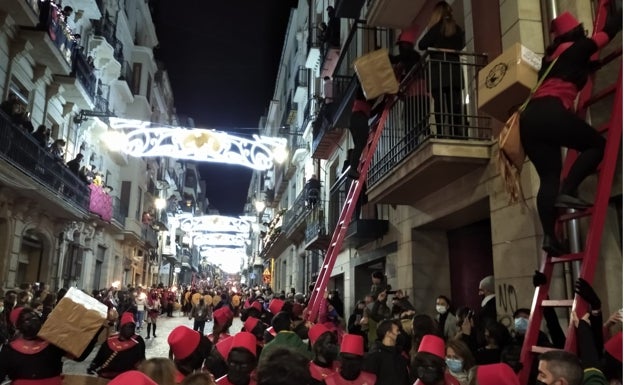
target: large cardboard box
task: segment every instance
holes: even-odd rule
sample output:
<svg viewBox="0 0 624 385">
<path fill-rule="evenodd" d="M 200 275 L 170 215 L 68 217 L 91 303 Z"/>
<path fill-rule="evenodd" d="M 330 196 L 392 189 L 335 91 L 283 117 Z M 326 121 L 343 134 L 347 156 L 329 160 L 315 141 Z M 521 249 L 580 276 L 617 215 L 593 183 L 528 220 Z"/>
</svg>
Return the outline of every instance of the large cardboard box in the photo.
<svg viewBox="0 0 624 385">
<path fill-rule="evenodd" d="M 530 91 L 537 82 L 537 72 L 541 66 L 541 57 L 519 43 L 516 43 L 492 61 L 478 73 L 478 108 L 482 111 L 491 115 L 501 121 L 506 121 L 515 107 L 519 106 L 526 100 Z"/>
<path fill-rule="evenodd" d="M 358 58 L 354 61 L 354 68 L 359 80 L 366 99 L 369 100 L 376 98 L 386 93 L 391 94 L 397 93 L 399 89 L 399 84 L 390 61 L 388 49 L 384 48 L 370 52 Z"/>
<path fill-rule="evenodd" d="M 53 309 L 40 331 L 38 336 L 65 350 L 67 352 L 77 357 L 81 356 L 85 349 L 103 325 L 107 324 L 107 306 L 90 296 L 75 288 L 70 288 L 66 294 Z"/>
</svg>

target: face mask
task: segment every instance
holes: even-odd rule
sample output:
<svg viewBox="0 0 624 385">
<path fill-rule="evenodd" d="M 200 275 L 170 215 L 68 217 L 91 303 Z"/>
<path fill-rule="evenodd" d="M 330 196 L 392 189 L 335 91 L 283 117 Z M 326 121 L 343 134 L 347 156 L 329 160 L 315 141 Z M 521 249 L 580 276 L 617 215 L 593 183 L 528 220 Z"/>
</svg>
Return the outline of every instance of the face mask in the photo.
<svg viewBox="0 0 624 385">
<path fill-rule="evenodd" d="M 458 373 L 462 371 L 463 367 L 463 360 L 450 358 L 445 359 L 446 363 L 446 364 L 450 371 L 454 373 Z"/>
<path fill-rule="evenodd" d="M 442 380 L 444 371 L 437 367 L 418 367 L 417 370 L 418 378 L 426 385 L 432 385 L 437 383 Z"/>
<path fill-rule="evenodd" d="M 436 305 L 436 311 L 440 314 L 445 314 L 447 311 L 447 307 L 442 305 Z"/>
<path fill-rule="evenodd" d="M 517 332 L 523 334 L 525 333 L 528 327 L 528 319 L 521 317 L 514 319 L 514 327 L 516 331 Z"/>
<path fill-rule="evenodd" d="M 550 385 L 548 384 L 547 384 L 539 380 L 536 380 L 535 384 L 538 385 Z"/>
</svg>

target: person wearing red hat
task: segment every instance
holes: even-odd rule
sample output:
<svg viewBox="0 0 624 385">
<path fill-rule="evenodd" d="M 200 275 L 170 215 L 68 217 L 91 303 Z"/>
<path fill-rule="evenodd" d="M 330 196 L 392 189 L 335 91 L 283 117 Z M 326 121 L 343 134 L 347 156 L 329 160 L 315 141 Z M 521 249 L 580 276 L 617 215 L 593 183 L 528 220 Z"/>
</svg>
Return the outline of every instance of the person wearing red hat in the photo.
<svg viewBox="0 0 624 385">
<path fill-rule="evenodd" d="M 258 319 L 254 317 L 248 317 L 244 324 L 243 330 L 252 333 L 256 338 L 257 344 L 256 351 L 256 355 L 259 356 L 264 345 L 264 333 L 268 326 Z"/>
<path fill-rule="evenodd" d="M 217 343 L 213 348 L 210 353 L 206 358 L 204 364 L 206 370 L 207 370 L 215 376 L 215 378 L 219 378 L 227 374 L 228 370 L 227 359 L 232 346 L 233 337 L 228 337 Z"/>
<path fill-rule="evenodd" d="M 313 358 L 309 365 L 311 377 L 320 382 L 324 381 L 338 372 L 337 361 L 339 350 L 337 336 L 328 327 L 323 324 L 316 324 L 310 328 L 308 334 L 310 343 L 312 348 Z"/>
<path fill-rule="evenodd" d="M 326 385 L 372 385 L 376 383 L 376 375 L 362 370 L 363 365 L 364 347 L 364 339 L 361 335 L 349 334 L 345 334 L 340 347 L 339 364 L 339 372 L 335 375 L 325 378 Z"/>
<path fill-rule="evenodd" d="M 121 316 L 119 333 L 112 335 L 101 346 L 96 356 L 91 363 L 88 369 L 88 373 L 96 373 L 101 377 L 111 379 L 126 371 L 136 369 L 141 362 L 145 359 L 145 343 L 143 339 L 140 335 L 135 334 L 136 326 L 133 313 L 125 312 Z"/>
<path fill-rule="evenodd" d="M 252 334 L 248 332 L 240 332 L 232 337 L 231 349 L 227 357 L 228 373 L 217 380 L 217 384 L 222 385 L 255 385 L 256 383 L 253 378 L 252 373 L 256 367 L 257 363 L 256 357 L 256 337 Z"/>
<path fill-rule="evenodd" d="M 415 385 L 459 385 L 459 382 L 451 374 L 446 371 L 445 356 L 445 343 L 443 339 L 435 335 L 425 335 L 422 339 L 417 352 L 412 361 L 411 365 L 414 376 L 418 378 Z"/>
<path fill-rule="evenodd" d="M 62 385 L 63 358 L 70 355 L 63 350 L 36 336 L 42 325 L 41 317 L 33 309 L 23 307 L 13 314 L 18 333 L 13 339 L 0 350 L 0 383 L 4 382 L 5 378 L 9 378 L 12 384 L 53 385 Z M 79 358 L 69 357 L 77 361 L 84 361 L 92 351 L 97 341 L 99 334 L 98 332 Z"/>
<path fill-rule="evenodd" d="M 520 385 L 519 379 L 511 367 L 503 363 L 494 363 L 496 364 L 481 365 L 476 368 L 476 385 Z"/>
<path fill-rule="evenodd" d="M 434 98 L 436 127 L 439 134 L 445 122 L 451 128 L 444 131 L 444 135 L 456 136 L 465 136 L 464 100 L 462 96 L 463 81 L 459 54 L 438 51 L 429 53 L 429 90 Z M 451 6 L 445 1 L 440 1 L 435 6 L 429 21 L 427 31 L 419 42 L 418 46 L 421 51 L 425 51 L 430 48 L 459 51 L 465 47 L 465 35 L 463 29 L 456 23 Z"/>
<path fill-rule="evenodd" d="M 222 340 L 230 336 L 229 331 L 233 321 L 234 316 L 233 312 L 229 305 L 225 305 L 213 311 L 213 332 L 208 335 L 208 337 L 213 343 L 217 343 Z"/>
<path fill-rule="evenodd" d="M 172 330 L 167 339 L 170 349 L 169 356 L 173 361 L 179 373 L 177 376 L 179 379 L 201 368 L 206 356 L 207 356 L 213 347 L 212 343 L 207 337 L 202 335 L 198 332 L 182 325 L 177 327 Z"/>
<path fill-rule="evenodd" d="M 131 370 L 123 373 L 118 376 L 109 382 L 109 385 L 158 385 L 155 381 L 150 378 L 145 374 L 139 371 L 135 370 Z"/>
<path fill-rule="evenodd" d="M 622 17 L 609 12 L 604 29 L 595 33 L 591 38 L 586 37 L 583 25 L 568 12 L 564 12 L 551 22 L 552 43 L 547 47 L 538 76 L 542 77 L 549 68 L 547 75 L 535 92 L 520 118 L 520 138 L 526 154 L 534 165 L 540 178 L 540 185 L 537 197 L 537 207 L 544 234 L 542 249 L 552 256 L 566 254 L 568 250 L 556 237 L 555 228 L 558 208 L 586 208 L 592 205 L 577 196 L 577 188 L 586 177 L 594 173 L 603 157 L 605 142 L 604 137 L 575 113 L 575 101 L 578 93 L 585 85 L 589 76 L 597 67 L 591 58 L 599 49 L 607 44 L 622 29 Z M 569 171 L 565 180 L 560 181 L 562 167 L 561 154 L 561 146 L 577 150 L 579 155 Z"/>
<path fill-rule="evenodd" d="M 385 319 L 379 323 L 376 330 L 377 334 L 377 340 L 365 357 L 363 369 L 368 372 L 375 374 L 377 378 L 376 385 L 405 385 L 409 384 L 408 365 L 408 361 L 402 354 L 396 343 L 400 332 L 400 323 L 396 320 Z"/>
</svg>

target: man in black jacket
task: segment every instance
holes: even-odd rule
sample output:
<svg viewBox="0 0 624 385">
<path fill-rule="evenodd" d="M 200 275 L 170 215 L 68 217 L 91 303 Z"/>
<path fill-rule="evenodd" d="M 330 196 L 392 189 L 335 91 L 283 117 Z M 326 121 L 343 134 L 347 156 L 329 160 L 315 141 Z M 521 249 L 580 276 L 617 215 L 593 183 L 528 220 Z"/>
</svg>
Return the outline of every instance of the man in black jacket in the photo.
<svg viewBox="0 0 624 385">
<path fill-rule="evenodd" d="M 397 338 L 400 333 L 400 326 L 396 320 L 391 320 L 385 319 L 377 326 L 377 340 L 375 344 L 365 357 L 364 361 L 363 370 L 375 374 L 377 378 L 375 385 L 409 385 L 408 360 L 404 357 L 396 346 Z"/>
</svg>

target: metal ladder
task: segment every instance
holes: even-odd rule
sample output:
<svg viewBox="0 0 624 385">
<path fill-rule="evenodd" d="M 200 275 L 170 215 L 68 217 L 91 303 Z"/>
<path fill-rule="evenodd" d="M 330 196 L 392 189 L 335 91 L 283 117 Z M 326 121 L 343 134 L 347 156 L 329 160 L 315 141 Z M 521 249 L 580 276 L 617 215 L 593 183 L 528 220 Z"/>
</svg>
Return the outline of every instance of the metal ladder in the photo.
<svg viewBox="0 0 624 385">
<path fill-rule="evenodd" d="M 619 159 L 619 152 L 622 135 L 622 64 L 620 58 L 619 74 L 616 82 L 593 94 L 594 77 L 590 77 L 579 98 L 578 107 L 578 115 L 585 119 L 587 108 L 609 96 L 614 94 L 613 105 L 609 122 L 596 129 L 601 133 L 606 133 L 606 145 L 603 159 L 598 169 L 598 180 L 595 201 L 592 207 L 560 215 L 558 219 L 558 226 L 570 221 L 584 217 L 590 217 L 584 250 L 557 257 L 543 256 L 540 270 L 547 278 L 547 283 L 536 288 L 534 295 L 529 323 L 523 344 L 520 359 L 523 366 L 519 374 L 520 384 L 527 384 L 534 360 L 538 354 L 551 349 L 536 345 L 543 317 L 543 307 L 567 307 L 576 312 L 580 317 L 588 311 L 588 304 L 576 294 L 573 299 L 547 299 L 554 266 L 560 263 L 580 261 L 581 265 L 579 276 L 592 284 L 598 260 L 601 242 L 615 169 Z M 603 30 L 610 0 L 601 0 L 598 5 L 594 27 L 594 32 Z M 572 324 L 568 330 L 564 350 L 576 353 L 576 330 Z M 562 170 L 562 178 L 566 176 L 578 155 L 576 151 L 568 150 Z M 603 64 L 621 57 L 621 49 L 603 58 Z M 598 51 L 591 60 L 599 60 Z"/>
</svg>

